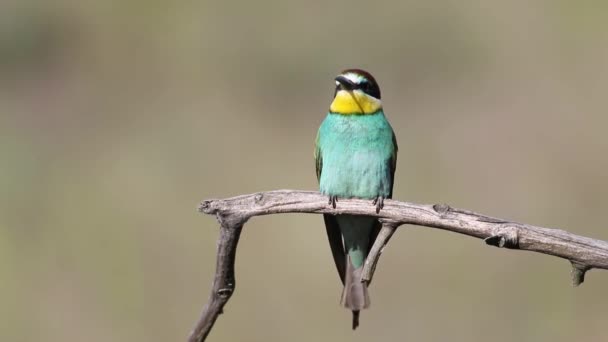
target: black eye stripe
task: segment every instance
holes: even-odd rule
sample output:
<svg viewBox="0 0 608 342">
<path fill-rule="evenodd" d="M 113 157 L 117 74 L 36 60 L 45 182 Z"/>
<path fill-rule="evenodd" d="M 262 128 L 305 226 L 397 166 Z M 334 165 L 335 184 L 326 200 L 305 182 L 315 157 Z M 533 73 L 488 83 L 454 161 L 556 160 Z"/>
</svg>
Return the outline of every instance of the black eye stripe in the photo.
<svg viewBox="0 0 608 342">
<path fill-rule="evenodd" d="M 351 69 L 346 69 L 341 72 L 338 77 L 348 78 L 351 84 L 348 88 L 352 90 L 359 89 L 369 95 L 377 99 L 381 99 L 380 89 L 374 77 L 368 72 L 360 69 L 353 68 Z M 342 88 L 337 88 L 336 92 L 340 89 Z M 355 84 L 357 80 L 359 84 Z"/>
<path fill-rule="evenodd" d="M 354 87 L 353 85 L 352 90 L 365 90 L 370 89 L 371 85 L 367 82 L 365 82 L 358 84 L 354 84 Z M 339 89 L 339 86 L 338 87 Z"/>
<path fill-rule="evenodd" d="M 348 90 L 360 90 L 369 95 L 377 99 L 380 99 L 380 92 L 379 88 L 375 82 L 371 82 L 368 80 L 363 80 L 359 83 L 352 83 L 352 86 L 348 86 Z M 335 97 L 338 91 L 342 89 L 347 89 L 339 83 L 335 88 L 334 97 Z"/>
<path fill-rule="evenodd" d="M 380 91 L 377 85 L 370 83 L 372 82 L 365 81 L 358 84 L 353 88 L 354 90 L 358 89 L 363 91 L 365 93 L 375 98 L 380 99 Z"/>
</svg>

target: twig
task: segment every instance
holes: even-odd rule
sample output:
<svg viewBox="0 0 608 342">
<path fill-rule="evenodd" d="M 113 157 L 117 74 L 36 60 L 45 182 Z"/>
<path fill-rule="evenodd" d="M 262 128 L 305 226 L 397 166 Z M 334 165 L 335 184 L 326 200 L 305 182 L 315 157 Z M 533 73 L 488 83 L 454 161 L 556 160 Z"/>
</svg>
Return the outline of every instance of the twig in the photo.
<svg viewBox="0 0 608 342">
<path fill-rule="evenodd" d="M 382 227 L 371 248 L 365 261 L 364 266 L 362 272 L 362 277 L 361 281 L 370 284 L 374 274 L 378 260 L 386 245 L 399 225 L 398 223 L 391 221 L 382 221 Z"/>
<path fill-rule="evenodd" d="M 221 225 L 217 256 L 216 271 L 210 298 L 189 338 L 189 342 L 204 341 L 223 308 L 235 289 L 234 264 L 237 244 L 242 227 L 249 217 L 283 213 L 343 214 L 362 215 L 378 217 L 383 222 L 383 227 L 370 252 L 364 266 L 362 281 L 371 282 L 378 259 L 384 247 L 398 226 L 405 224 L 410 224 L 446 230 L 483 239 L 486 244 L 511 249 L 517 249 L 543 253 L 569 260 L 572 266 L 572 281 L 574 286 L 581 284 L 587 271 L 593 268 L 608 269 L 608 242 L 575 235 L 562 230 L 545 228 L 494 218 L 469 211 L 452 208 L 444 204 L 422 205 L 390 200 L 385 200 L 383 209 L 378 214 L 370 201 L 357 199 L 341 199 L 335 209 L 328 205 L 327 197 L 317 192 L 286 190 L 279 190 L 246 195 L 225 199 L 203 201 L 199 207 L 199 211 L 206 214 L 216 215 Z"/>
<path fill-rule="evenodd" d="M 228 219 L 224 220 L 221 216 L 217 216 L 220 223 L 220 235 L 217 245 L 217 254 L 216 271 L 210 296 L 207 304 L 204 308 L 202 314 L 190 335 L 188 341 L 193 342 L 204 341 L 208 335 L 218 316 L 223 312 L 223 308 L 232 295 L 235 289 L 235 283 L 234 268 L 237 245 L 244 222 Z"/>
</svg>

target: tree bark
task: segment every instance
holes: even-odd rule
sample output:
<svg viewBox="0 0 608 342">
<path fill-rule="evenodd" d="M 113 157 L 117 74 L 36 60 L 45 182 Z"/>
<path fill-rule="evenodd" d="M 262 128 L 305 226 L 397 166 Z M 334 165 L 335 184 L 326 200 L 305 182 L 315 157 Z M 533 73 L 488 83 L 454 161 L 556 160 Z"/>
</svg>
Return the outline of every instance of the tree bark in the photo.
<svg viewBox="0 0 608 342">
<path fill-rule="evenodd" d="M 279 190 L 245 195 L 224 199 L 204 200 L 199 207 L 199 211 L 206 214 L 215 215 L 220 223 L 220 236 L 218 240 L 216 272 L 209 300 L 189 337 L 188 342 L 199 342 L 205 340 L 226 303 L 234 292 L 235 286 L 234 265 L 237 245 L 242 227 L 250 217 L 283 213 L 341 214 L 362 215 L 378 217 L 383 226 L 366 259 L 361 281 L 371 282 L 375 268 L 381 253 L 398 226 L 405 224 L 409 224 L 441 229 L 483 239 L 486 244 L 503 248 L 525 250 L 556 256 L 570 261 L 573 286 L 577 286 L 584 281 L 585 273 L 592 268 L 608 269 L 608 242 L 588 238 L 557 229 L 544 228 L 491 217 L 465 210 L 453 208 L 445 204 L 423 205 L 385 199 L 383 208 L 378 214 L 371 200 L 351 199 L 339 199 L 335 210 L 328 202 L 327 196 L 312 191 Z"/>
</svg>

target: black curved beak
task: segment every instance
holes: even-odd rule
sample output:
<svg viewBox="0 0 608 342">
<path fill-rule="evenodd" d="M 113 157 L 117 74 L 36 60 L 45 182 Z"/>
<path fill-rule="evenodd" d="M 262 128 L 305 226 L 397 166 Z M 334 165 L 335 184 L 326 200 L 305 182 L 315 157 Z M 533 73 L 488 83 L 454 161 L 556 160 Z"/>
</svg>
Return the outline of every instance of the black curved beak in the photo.
<svg viewBox="0 0 608 342">
<path fill-rule="evenodd" d="M 336 81 L 340 83 L 341 87 L 346 90 L 352 90 L 357 86 L 351 80 L 341 75 L 335 78 Z"/>
</svg>

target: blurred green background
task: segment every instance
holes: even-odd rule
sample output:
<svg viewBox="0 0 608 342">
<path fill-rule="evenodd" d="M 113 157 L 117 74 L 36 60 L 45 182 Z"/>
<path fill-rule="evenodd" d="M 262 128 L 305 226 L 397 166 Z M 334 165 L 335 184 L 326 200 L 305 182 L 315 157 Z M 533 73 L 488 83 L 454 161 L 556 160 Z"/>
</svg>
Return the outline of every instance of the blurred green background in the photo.
<svg viewBox="0 0 608 342">
<path fill-rule="evenodd" d="M 608 2 L 604 1 L 352 1 L 348 2 L 296 1 L 28 1 L 6 0 L 0 3 L 0 158 L 0 341 L 184 341 L 207 299 L 215 265 L 216 221 L 194 211 L 199 200 L 281 188 L 316 189 L 312 143 L 333 95 L 333 77 L 344 68 L 359 67 L 372 71 L 381 85 L 385 110 L 396 132 L 400 147 L 395 190 L 396 199 L 421 203 L 441 202 L 491 215 L 544 226 L 564 228 L 579 234 L 608 240 L 603 213 L 608 203 L 608 114 Z M 580 288 L 571 288 L 568 261 L 542 255 L 492 248 L 475 239 L 426 228 L 402 227 L 383 255 L 371 290 L 372 308 L 362 313 L 360 329 L 350 331 L 350 313 L 339 306 L 341 286 L 333 264 L 320 215 L 279 215 L 252 219 L 244 230 L 237 256 L 237 290 L 211 334 L 212 341 L 604 341 L 606 336 L 608 272 L 592 271 Z"/>
</svg>

